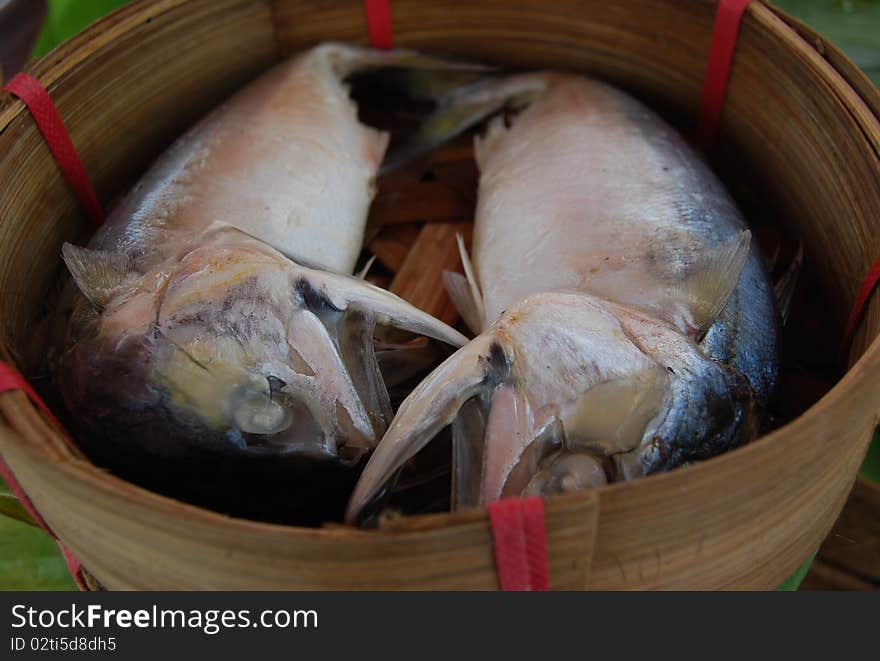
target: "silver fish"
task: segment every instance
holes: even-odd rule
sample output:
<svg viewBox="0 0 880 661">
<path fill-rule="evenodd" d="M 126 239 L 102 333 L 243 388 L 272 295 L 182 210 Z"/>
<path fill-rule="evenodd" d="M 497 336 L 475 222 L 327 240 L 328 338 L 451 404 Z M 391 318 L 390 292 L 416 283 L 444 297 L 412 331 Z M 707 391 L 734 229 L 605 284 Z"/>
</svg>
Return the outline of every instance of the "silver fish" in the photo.
<svg viewBox="0 0 880 661">
<path fill-rule="evenodd" d="M 388 143 L 388 135 L 361 124 L 343 79 L 356 70 L 384 66 L 453 69 L 458 66 L 405 51 L 381 52 L 332 44 L 318 47 L 273 68 L 209 114 L 158 159 L 86 248 L 65 244 L 62 255 L 82 295 L 69 324 L 67 347 L 60 360 L 60 385 L 66 405 L 81 427 L 124 448 L 138 448 L 160 456 L 188 455 L 203 450 L 234 455 L 301 455 L 353 463 L 376 445 L 393 413 L 374 350 L 374 338 L 403 330 L 458 347 L 467 341 L 461 334 L 392 294 L 351 276 L 360 251 L 374 183 Z"/>
<path fill-rule="evenodd" d="M 678 133 L 637 100 L 602 82 L 560 73 L 534 73 L 494 81 L 459 94 L 457 108 L 471 108 L 473 118 L 507 105 L 523 109 L 515 117 L 496 117 L 475 145 L 480 174 L 472 265 L 464 258 L 466 276 L 450 273 L 447 284 L 464 317 L 479 335 L 436 369 L 404 401 L 362 475 L 349 503 L 347 519 L 355 522 L 400 467 L 447 425 L 453 425 L 453 507 L 482 505 L 502 497 L 570 491 L 643 475 L 716 454 L 751 438 L 777 382 L 777 320 L 767 275 L 742 217 L 723 186 Z"/>
</svg>

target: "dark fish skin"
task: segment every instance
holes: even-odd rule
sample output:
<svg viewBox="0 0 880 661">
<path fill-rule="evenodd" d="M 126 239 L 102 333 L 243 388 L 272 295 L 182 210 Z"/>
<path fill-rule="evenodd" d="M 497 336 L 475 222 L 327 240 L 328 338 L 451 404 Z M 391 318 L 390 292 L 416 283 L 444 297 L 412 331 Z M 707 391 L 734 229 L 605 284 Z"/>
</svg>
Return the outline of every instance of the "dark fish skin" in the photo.
<svg viewBox="0 0 880 661">
<path fill-rule="evenodd" d="M 756 404 L 764 410 L 769 406 L 778 384 L 780 361 L 780 324 L 775 301 L 763 261 L 757 247 L 753 245 L 738 284 L 727 304 L 715 322 L 709 329 L 701 343 L 701 347 L 707 356 L 732 366 L 747 379 L 755 398 Z"/>
</svg>

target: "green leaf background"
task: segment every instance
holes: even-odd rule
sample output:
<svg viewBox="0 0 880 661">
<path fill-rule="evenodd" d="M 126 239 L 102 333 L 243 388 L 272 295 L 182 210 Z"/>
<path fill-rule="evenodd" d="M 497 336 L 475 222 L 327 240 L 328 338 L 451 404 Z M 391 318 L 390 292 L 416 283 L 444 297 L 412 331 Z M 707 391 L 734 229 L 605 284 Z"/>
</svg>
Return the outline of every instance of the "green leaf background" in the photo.
<svg viewBox="0 0 880 661">
<path fill-rule="evenodd" d="M 30 519 L 6 486 L 0 480 L 0 589 L 70 590 L 76 589 L 56 545 L 47 535 L 30 523 Z M 777 0 L 776 4 L 784 10 L 801 19 L 843 50 L 880 86 L 880 0 Z M 72 36 L 103 15 L 125 4 L 129 0 L 49 0 L 49 12 L 45 26 L 33 50 L 33 57 L 42 56 L 62 41 Z M 880 482 L 880 438 L 876 434 L 861 474 L 870 479 Z M 809 568 L 812 557 L 781 586 L 779 590 L 796 590 Z"/>
<path fill-rule="evenodd" d="M 864 71 L 870 76 L 876 85 L 880 86 L 880 0 L 774 0 L 774 4 L 809 25 L 831 42 L 839 47 Z"/>
<path fill-rule="evenodd" d="M 32 56 L 39 57 L 45 54 L 58 44 L 76 34 L 99 18 L 127 3 L 131 0 L 49 0 L 48 15 L 42 31 L 32 52 Z"/>
<path fill-rule="evenodd" d="M 4 482 L 0 479 L 0 590 L 74 590 L 76 587 L 54 541 L 40 529 L 36 527 Z"/>
</svg>

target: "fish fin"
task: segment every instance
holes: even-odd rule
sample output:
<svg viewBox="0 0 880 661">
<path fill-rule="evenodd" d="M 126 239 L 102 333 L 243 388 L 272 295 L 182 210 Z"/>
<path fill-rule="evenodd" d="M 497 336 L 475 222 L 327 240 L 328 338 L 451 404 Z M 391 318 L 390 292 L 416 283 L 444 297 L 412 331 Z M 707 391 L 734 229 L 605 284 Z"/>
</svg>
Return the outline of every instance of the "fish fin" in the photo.
<svg viewBox="0 0 880 661">
<path fill-rule="evenodd" d="M 353 523 L 360 518 L 365 507 L 374 502 L 401 467 L 434 439 L 439 431 L 453 422 L 465 402 L 485 388 L 490 388 L 486 378 L 492 368 L 491 355 L 495 337 L 485 334 L 477 337 L 450 357 L 422 381 L 402 403 L 388 430 L 372 455 L 357 484 L 347 507 L 346 522 Z"/>
<path fill-rule="evenodd" d="M 287 343 L 296 353 L 298 362 L 302 362 L 309 369 L 284 374 L 282 379 L 286 384 L 280 391 L 296 397 L 305 404 L 324 433 L 326 448 L 331 455 L 336 453 L 341 440 L 352 458 L 357 458 L 374 446 L 378 438 L 374 431 L 374 421 L 367 409 L 371 384 L 367 384 L 367 394 L 357 388 L 368 378 L 369 360 L 361 358 L 364 363 L 358 365 L 358 360 L 350 355 L 352 347 L 361 331 L 370 327 L 370 319 L 360 319 L 361 328 L 349 317 L 349 333 L 343 332 L 338 340 L 316 313 L 308 309 L 297 309 L 287 321 Z M 355 380 L 361 376 L 361 384 Z"/>
<path fill-rule="evenodd" d="M 751 234 L 749 230 L 743 230 L 706 256 L 702 263 L 697 265 L 677 287 L 677 294 L 683 299 L 691 317 L 691 326 L 698 338 L 704 334 L 724 308 L 737 285 L 749 253 Z"/>
<path fill-rule="evenodd" d="M 438 343 L 420 338 L 414 341 L 404 344 L 390 347 L 381 345 L 376 346 L 376 357 L 386 385 L 391 390 L 414 378 L 425 375 L 448 355 Z M 403 400 L 404 396 L 400 396 L 397 401 Z"/>
<path fill-rule="evenodd" d="M 457 232 L 456 239 L 462 265 L 475 303 L 479 314 L 480 322 L 484 321 L 484 309 L 482 295 L 472 264 L 469 254 L 465 245 L 463 235 Z"/>
<path fill-rule="evenodd" d="M 372 255 L 367 261 L 361 270 L 357 272 L 356 277 L 361 280 L 365 280 L 371 268 L 376 260 L 376 255 Z"/>
<path fill-rule="evenodd" d="M 357 391 L 360 395 L 377 440 L 384 434 L 393 415 L 387 388 L 378 364 L 374 347 L 373 334 L 376 322 L 374 314 L 356 305 L 350 305 L 344 313 L 340 327 L 338 341 L 340 354 Z"/>
<path fill-rule="evenodd" d="M 470 258 L 461 233 L 456 233 L 456 239 L 465 275 L 446 270 L 443 271 L 441 277 L 445 287 L 456 308 L 468 327 L 476 335 L 483 331 L 484 323 L 484 308 L 481 291 L 477 282 Z"/>
<path fill-rule="evenodd" d="M 456 510 L 466 507 L 474 507 L 479 505 L 480 497 L 480 490 L 486 427 L 489 409 L 486 395 L 482 393 L 466 401 L 452 423 L 452 469 L 451 492 L 451 509 Z"/>
<path fill-rule="evenodd" d="M 467 278 L 463 275 L 449 270 L 444 270 L 441 275 L 444 286 L 457 310 L 472 333 L 477 334 L 482 330 L 481 316 L 469 286 Z"/>
<path fill-rule="evenodd" d="M 485 309 L 482 295 L 469 254 L 464 242 L 464 238 L 461 233 L 457 233 L 456 239 L 462 264 L 470 291 L 470 296 L 473 302 L 476 326 L 470 328 L 476 334 L 482 332 L 485 324 Z"/>
<path fill-rule="evenodd" d="M 779 257 L 781 252 L 781 242 L 775 246 L 774 251 L 772 255 L 767 261 L 767 268 L 769 272 L 775 271 L 779 261 Z"/>
<path fill-rule="evenodd" d="M 95 250 L 64 243 L 62 249 L 62 257 L 79 289 L 89 302 L 98 307 L 102 307 L 108 303 L 117 289 L 131 279 L 133 272 L 130 258 L 126 253 Z"/>
<path fill-rule="evenodd" d="M 436 109 L 402 145 L 393 145 L 386 157 L 380 172 L 385 173 L 428 152 L 447 141 L 461 134 L 485 119 L 507 107 L 523 107 L 546 88 L 546 76 L 542 74 L 523 74 L 519 75 L 484 79 L 470 85 L 453 89 L 436 100 Z"/>
<path fill-rule="evenodd" d="M 388 291 L 354 277 L 311 268 L 298 267 L 297 284 L 301 296 L 317 296 L 325 299 L 337 310 L 345 310 L 350 304 L 357 304 L 375 314 L 377 324 L 394 327 L 401 330 L 435 339 L 457 347 L 467 344 L 467 338 L 453 328 Z"/>
<path fill-rule="evenodd" d="M 803 242 L 799 242 L 798 249 L 794 258 L 785 271 L 779 278 L 774 285 L 774 293 L 781 320 L 783 325 L 786 323 L 790 310 L 793 297 L 802 268 L 803 262 Z"/>
<path fill-rule="evenodd" d="M 357 89 L 368 85 L 374 93 L 378 92 L 388 96 L 401 96 L 411 100 L 436 101 L 455 90 L 477 82 L 495 71 L 495 67 L 427 55 L 415 51 L 402 49 L 384 51 L 366 50 L 355 54 L 348 65 L 348 72 L 343 78 Z"/>
<path fill-rule="evenodd" d="M 309 51 L 307 55 L 326 61 L 341 80 L 352 76 L 379 69 L 392 69 L 381 73 L 386 78 L 392 73 L 390 83 L 395 86 L 401 84 L 417 98 L 436 98 L 452 88 L 460 87 L 464 82 L 472 82 L 497 67 L 425 54 L 411 49 L 397 49 L 383 50 L 330 41 Z M 420 71 L 426 74 L 449 74 L 449 81 L 445 80 L 442 75 L 419 75 Z M 403 74 L 399 81 L 394 78 L 396 73 Z"/>
</svg>

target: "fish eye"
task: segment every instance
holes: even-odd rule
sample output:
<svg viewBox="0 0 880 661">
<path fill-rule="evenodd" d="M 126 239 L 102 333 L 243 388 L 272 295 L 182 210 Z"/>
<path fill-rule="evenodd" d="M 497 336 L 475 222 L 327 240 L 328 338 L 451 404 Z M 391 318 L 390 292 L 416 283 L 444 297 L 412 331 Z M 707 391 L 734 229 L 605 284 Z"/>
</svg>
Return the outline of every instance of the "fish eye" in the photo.
<svg viewBox="0 0 880 661">
<path fill-rule="evenodd" d="M 292 414 L 288 407 L 282 403 L 273 399 L 265 393 L 251 390 L 250 388 L 245 388 L 235 393 L 230 404 L 232 420 L 238 429 L 245 433 L 266 435 L 278 433 L 288 428 L 292 423 Z"/>
<path fill-rule="evenodd" d="M 267 378 L 271 394 L 276 394 L 280 392 L 288 384 L 279 378 L 272 375 L 268 375 Z"/>
</svg>

